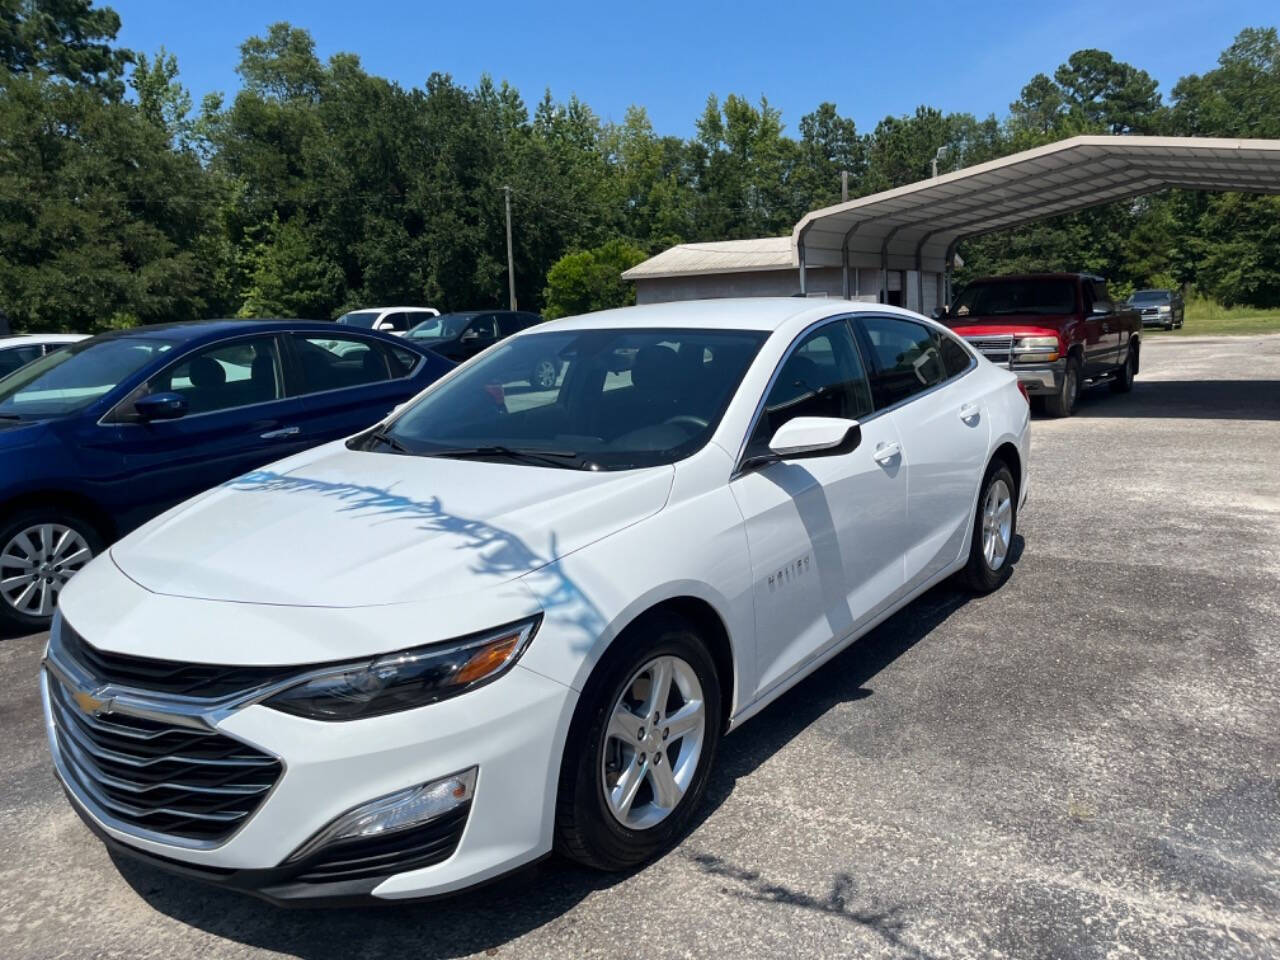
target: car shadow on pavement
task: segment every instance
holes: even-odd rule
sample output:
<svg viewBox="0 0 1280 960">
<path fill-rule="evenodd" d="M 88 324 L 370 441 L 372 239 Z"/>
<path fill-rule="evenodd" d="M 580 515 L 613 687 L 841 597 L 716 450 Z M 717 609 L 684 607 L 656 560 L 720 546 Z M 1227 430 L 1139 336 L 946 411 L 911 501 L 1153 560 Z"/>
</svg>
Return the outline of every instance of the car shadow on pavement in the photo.
<svg viewBox="0 0 1280 960">
<path fill-rule="evenodd" d="M 348 960 L 358 956 L 456 957 L 495 949 L 561 917 L 588 896 L 624 880 L 628 875 L 602 874 L 553 857 L 474 890 L 417 904 L 309 910 L 282 909 L 242 894 L 175 877 L 127 856 L 113 857 L 120 874 L 139 896 L 161 913 L 215 936 L 309 960 Z M 695 830 L 730 797 L 738 778 L 746 777 L 834 706 L 872 696 L 868 681 L 907 652 L 971 599 L 972 594 L 952 580 L 932 589 L 846 649 L 722 742 L 703 804 L 689 830 Z M 673 855 L 683 856 L 719 884 L 728 878 L 739 883 L 737 895 L 759 902 L 819 911 L 848 920 L 877 934 L 892 949 L 907 956 L 925 957 L 901 939 L 907 923 L 898 907 L 853 907 L 856 880 L 846 873 L 832 878 L 828 895 L 820 898 L 769 879 L 760 872 L 693 849 L 687 840 Z M 1025 544 L 1017 535 L 1010 558 L 1015 565 Z"/>
<path fill-rule="evenodd" d="M 1080 396 L 1075 416 L 1086 418 L 1155 418 L 1253 420 L 1280 420 L 1280 380 L 1142 380 L 1140 375 L 1129 394 L 1115 394 L 1104 387 L 1086 389 Z"/>
</svg>

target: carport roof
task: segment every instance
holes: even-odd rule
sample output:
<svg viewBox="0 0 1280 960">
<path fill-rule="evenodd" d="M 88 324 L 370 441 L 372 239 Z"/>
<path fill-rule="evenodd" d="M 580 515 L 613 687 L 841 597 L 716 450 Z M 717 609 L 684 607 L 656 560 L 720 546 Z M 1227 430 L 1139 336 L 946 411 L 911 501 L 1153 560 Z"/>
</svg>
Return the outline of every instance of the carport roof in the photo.
<svg viewBox="0 0 1280 960">
<path fill-rule="evenodd" d="M 843 266 L 846 246 L 850 265 L 942 272 L 948 249 L 962 239 L 1171 187 L 1216 191 L 1280 193 L 1280 140 L 1123 136 L 1078 136 L 927 180 L 807 213 L 794 228 L 791 239 L 793 266 Z"/>
</svg>

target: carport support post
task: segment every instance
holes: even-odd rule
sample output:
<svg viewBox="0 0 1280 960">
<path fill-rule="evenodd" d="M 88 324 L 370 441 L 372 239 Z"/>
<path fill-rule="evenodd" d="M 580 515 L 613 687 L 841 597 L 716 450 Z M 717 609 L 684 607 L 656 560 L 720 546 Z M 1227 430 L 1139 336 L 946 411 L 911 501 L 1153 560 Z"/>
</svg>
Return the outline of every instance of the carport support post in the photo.
<svg viewBox="0 0 1280 960">
<path fill-rule="evenodd" d="M 807 296 L 806 283 L 806 256 L 803 235 L 798 241 L 799 277 L 800 296 Z"/>
<path fill-rule="evenodd" d="M 958 242 L 958 237 L 948 245 L 945 256 L 944 265 L 944 297 L 945 305 L 949 308 L 952 298 L 952 274 L 954 261 Z"/>
<path fill-rule="evenodd" d="M 844 299 L 850 300 L 850 241 L 860 225 L 861 221 L 855 223 L 844 235 L 842 242 L 842 282 Z"/>
<path fill-rule="evenodd" d="M 924 314 L 924 301 L 923 294 L 924 286 L 923 281 L 922 258 L 922 253 L 923 239 L 917 246 L 915 256 L 915 267 L 917 274 L 917 309 L 919 313 Z"/>
</svg>

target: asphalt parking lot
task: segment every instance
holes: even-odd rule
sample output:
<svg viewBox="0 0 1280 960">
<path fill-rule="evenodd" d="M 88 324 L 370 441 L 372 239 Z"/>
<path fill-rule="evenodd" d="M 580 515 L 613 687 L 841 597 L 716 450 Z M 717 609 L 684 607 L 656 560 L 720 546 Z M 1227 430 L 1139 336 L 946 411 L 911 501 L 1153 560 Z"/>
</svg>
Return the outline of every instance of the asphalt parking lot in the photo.
<svg viewBox="0 0 1280 960">
<path fill-rule="evenodd" d="M 485 955 L 505 957 L 1160 957 L 1280 956 L 1280 337 L 1149 340 L 1133 394 L 1089 391 L 1074 419 L 1034 423 L 1031 502 L 1020 521 L 1020 554 L 1007 587 L 981 600 L 943 585 L 883 625 L 723 743 L 704 816 L 678 849 L 634 875 L 609 878 L 550 861 L 491 887 L 442 902 L 367 911 L 289 912 L 112 859 L 69 809 L 51 775 L 34 682 L 43 636 L 0 640 L 0 886 L 0 956 L 14 960 L 51 957 L 300 957 L 308 960 Z"/>
</svg>

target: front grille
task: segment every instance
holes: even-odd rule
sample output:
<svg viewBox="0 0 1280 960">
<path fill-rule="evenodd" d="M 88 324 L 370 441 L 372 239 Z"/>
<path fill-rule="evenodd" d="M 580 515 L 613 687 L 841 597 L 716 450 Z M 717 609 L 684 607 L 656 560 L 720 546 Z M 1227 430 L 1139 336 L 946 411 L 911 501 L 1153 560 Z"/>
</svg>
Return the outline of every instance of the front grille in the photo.
<svg viewBox="0 0 1280 960">
<path fill-rule="evenodd" d="M 459 843 L 471 808 L 469 802 L 422 826 L 364 838 L 355 838 L 336 842 L 323 848 L 315 857 L 307 862 L 302 873 L 295 877 L 296 882 L 316 884 L 381 877 L 416 869 L 442 862 L 452 855 Z"/>
<path fill-rule="evenodd" d="M 1002 365 L 1008 365 L 1010 362 L 1014 336 L 976 336 L 965 338 L 971 344 L 991 362 Z"/>
<path fill-rule="evenodd" d="M 102 683 L 115 684 L 132 689 L 176 695 L 186 695 L 215 699 L 244 691 L 280 678 L 297 669 L 286 667 L 251 667 L 188 663 L 113 653 L 94 648 L 63 620 L 60 636 L 62 649 Z"/>
<path fill-rule="evenodd" d="M 122 713 L 90 714 L 81 709 L 60 679 L 48 677 L 50 703 L 60 756 L 76 788 L 118 821 L 153 832 L 198 841 L 219 841 L 232 833 L 258 807 L 283 771 L 278 759 L 220 733 L 169 724 Z"/>
</svg>

